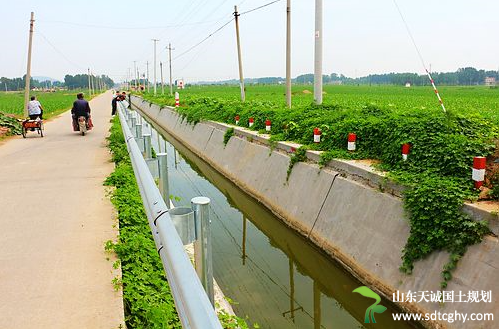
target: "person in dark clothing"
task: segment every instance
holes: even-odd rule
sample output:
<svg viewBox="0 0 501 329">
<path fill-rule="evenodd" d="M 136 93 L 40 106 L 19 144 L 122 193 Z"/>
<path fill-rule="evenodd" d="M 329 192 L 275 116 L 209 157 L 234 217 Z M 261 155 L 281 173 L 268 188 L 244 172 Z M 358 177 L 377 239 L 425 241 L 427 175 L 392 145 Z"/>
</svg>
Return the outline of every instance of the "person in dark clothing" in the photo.
<svg viewBox="0 0 501 329">
<path fill-rule="evenodd" d="M 117 94 L 113 96 L 112 103 L 112 116 L 116 114 L 117 106 L 117 101 L 119 101 L 120 93 L 118 90 L 116 93 Z"/>
<path fill-rule="evenodd" d="M 84 99 L 83 93 L 79 93 L 78 95 L 77 93 L 77 99 L 73 104 L 73 106 L 71 112 L 73 116 L 77 118 L 80 116 L 85 116 L 87 120 L 89 118 L 91 109 L 90 110 L 89 102 Z"/>
<path fill-rule="evenodd" d="M 79 93 L 78 95 L 77 93 L 77 99 L 73 104 L 73 106 L 71 110 L 73 126 L 74 131 L 78 131 L 79 130 L 78 125 L 78 118 L 83 115 L 86 119 L 87 125 L 87 129 L 91 129 L 93 126 L 90 118 L 90 114 L 91 110 L 88 102 L 84 98 L 83 93 Z"/>
</svg>

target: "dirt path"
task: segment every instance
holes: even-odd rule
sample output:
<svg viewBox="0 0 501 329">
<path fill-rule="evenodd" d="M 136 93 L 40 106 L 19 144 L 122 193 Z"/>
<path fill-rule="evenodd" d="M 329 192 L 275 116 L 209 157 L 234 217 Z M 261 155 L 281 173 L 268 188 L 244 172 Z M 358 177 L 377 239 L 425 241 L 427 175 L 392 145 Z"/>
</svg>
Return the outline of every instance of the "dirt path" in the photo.
<svg viewBox="0 0 501 329">
<path fill-rule="evenodd" d="M 109 130 L 111 91 L 90 101 L 95 128 L 83 137 L 72 131 L 69 111 L 45 125 L 46 137 L 42 138 L 30 131 L 26 140 L 19 136 L 0 145 L 0 329 L 23 328 L 118 328 L 123 321 L 123 308 L 121 292 L 114 291 L 110 280 L 121 273 L 112 270 L 112 260 L 103 250 L 104 241 L 115 238 L 117 234 L 114 217 L 114 209 L 105 193 L 103 182 L 105 178 L 113 169 L 105 139 Z"/>
</svg>

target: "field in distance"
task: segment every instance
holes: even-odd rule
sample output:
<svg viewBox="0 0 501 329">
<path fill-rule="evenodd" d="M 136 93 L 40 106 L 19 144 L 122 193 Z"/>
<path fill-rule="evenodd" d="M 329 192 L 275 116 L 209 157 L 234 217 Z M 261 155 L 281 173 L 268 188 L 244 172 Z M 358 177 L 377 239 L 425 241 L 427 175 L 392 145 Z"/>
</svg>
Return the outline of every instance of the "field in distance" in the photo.
<svg viewBox="0 0 501 329">
<path fill-rule="evenodd" d="M 80 91 L 77 90 L 73 91 L 42 92 L 40 91 L 30 93 L 31 96 L 35 95 L 45 110 L 44 114 L 44 118 L 49 118 L 59 114 L 72 107 L 73 102 L 76 98 L 76 94 Z M 0 112 L 7 114 L 11 114 L 19 118 L 23 118 L 24 92 L 0 92 Z"/>
</svg>

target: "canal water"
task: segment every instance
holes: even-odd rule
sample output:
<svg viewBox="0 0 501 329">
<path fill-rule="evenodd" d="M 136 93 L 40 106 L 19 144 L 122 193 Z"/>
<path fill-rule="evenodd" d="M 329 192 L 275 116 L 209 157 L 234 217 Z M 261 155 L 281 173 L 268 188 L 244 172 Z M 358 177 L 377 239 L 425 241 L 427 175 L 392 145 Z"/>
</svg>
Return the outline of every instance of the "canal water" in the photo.
<svg viewBox="0 0 501 329">
<path fill-rule="evenodd" d="M 383 314 L 376 314 L 376 324 L 364 324 L 365 310 L 375 301 L 352 291 L 363 284 L 348 273 L 333 259 L 306 239 L 288 227 L 265 207 L 241 190 L 162 129 L 151 125 L 143 130 L 151 129 L 154 151 L 168 153 L 169 186 L 171 195 L 175 196 L 173 203 L 177 206 L 190 206 L 190 199 L 196 196 L 206 196 L 211 199 L 212 243 L 214 276 L 226 296 L 232 299 L 235 312 L 241 317 L 246 318 L 251 328 L 256 324 L 261 328 L 279 329 L 338 328 L 346 329 L 357 328 L 416 328 L 415 324 L 394 321 L 391 314 L 399 311 L 388 301 L 381 302 L 387 309 Z"/>
</svg>

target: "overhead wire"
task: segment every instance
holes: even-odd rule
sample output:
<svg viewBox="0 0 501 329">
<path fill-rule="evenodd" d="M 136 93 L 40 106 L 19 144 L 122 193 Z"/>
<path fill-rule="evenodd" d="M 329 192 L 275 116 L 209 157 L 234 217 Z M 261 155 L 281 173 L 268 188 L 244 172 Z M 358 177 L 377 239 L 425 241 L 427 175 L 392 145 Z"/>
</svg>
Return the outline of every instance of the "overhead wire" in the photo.
<svg viewBox="0 0 501 329">
<path fill-rule="evenodd" d="M 239 14 L 242 15 L 247 14 L 252 12 L 263 8 L 271 5 L 278 2 L 283 1 L 281 0 L 277 0 L 270 2 L 266 4 L 260 6 L 246 11 Z"/>
<path fill-rule="evenodd" d="M 437 97 L 440 105 L 445 114 L 446 110 L 445 106 L 432 77 L 426 66 L 426 65 L 413 36 L 409 27 L 396 1 L 397 0 L 393 0 L 394 5 L 395 5 L 400 16 L 406 28 L 408 34 L 414 46 L 419 58 L 420 58 L 421 62 L 426 73 Z"/>
<path fill-rule="evenodd" d="M 53 21 L 47 20 L 49 21 L 42 21 L 45 22 L 61 24 L 78 26 L 82 27 L 86 27 L 102 29 L 106 29 L 129 30 L 136 30 L 159 29 L 164 29 L 180 27 L 186 26 L 199 25 L 214 22 L 212 21 L 199 21 L 188 23 L 181 23 L 169 25 L 159 26 L 148 26 L 140 27 L 120 26 L 100 25 L 79 23 L 63 21 Z"/>
<path fill-rule="evenodd" d="M 177 56 L 172 59 L 175 60 L 179 58 L 192 50 L 197 47 L 211 37 L 220 31 L 235 19 L 233 18 L 227 22 L 196 44 L 192 46 Z M 266 7 L 283 0 L 275 0 L 265 4 L 249 10 L 241 13 L 238 15 L 242 15 L 247 14 L 252 12 Z"/>
<path fill-rule="evenodd" d="M 173 61 L 181 57 L 189 52 L 195 48 L 200 45 L 211 37 L 218 33 L 219 32 L 230 23 L 233 21 L 233 18 L 227 22 L 218 28 L 218 29 L 211 33 L 206 37 L 196 44 L 192 46 L 188 49 L 172 59 Z"/>
<path fill-rule="evenodd" d="M 83 70 L 87 69 L 83 67 L 78 64 L 77 64 L 69 59 L 68 58 L 65 54 L 56 47 L 55 47 L 53 43 L 49 41 L 49 39 L 39 30 L 38 30 L 34 32 L 38 34 L 57 52 L 57 53 L 69 63 L 74 66 L 82 70 Z"/>
</svg>

